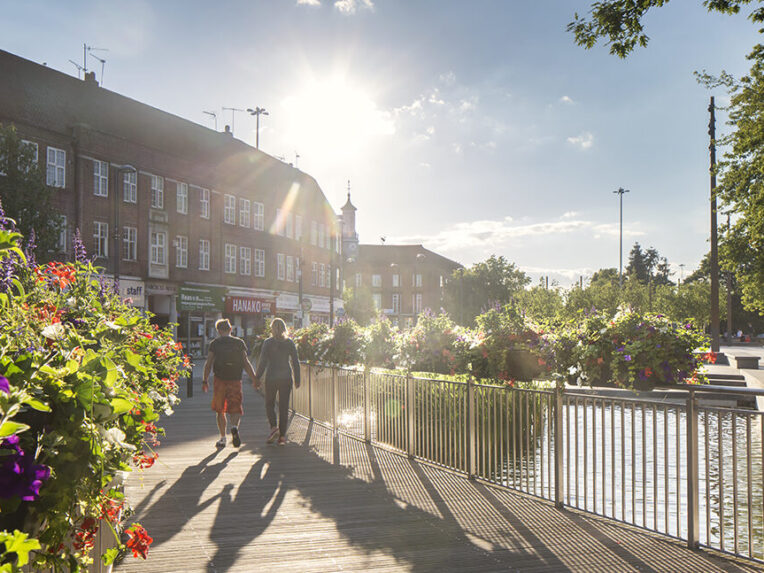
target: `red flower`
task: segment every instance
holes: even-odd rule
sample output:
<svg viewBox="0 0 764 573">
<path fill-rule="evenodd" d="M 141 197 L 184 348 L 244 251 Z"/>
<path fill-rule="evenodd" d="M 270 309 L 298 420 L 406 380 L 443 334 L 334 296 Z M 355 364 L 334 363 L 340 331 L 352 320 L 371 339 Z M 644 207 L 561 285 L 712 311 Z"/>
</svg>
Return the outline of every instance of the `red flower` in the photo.
<svg viewBox="0 0 764 573">
<path fill-rule="evenodd" d="M 133 456 L 133 462 L 141 469 L 146 469 L 152 467 L 158 457 L 157 452 L 152 455 L 147 454 L 141 451 Z"/>
<path fill-rule="evenodd" d="M 146 560 L 149 547 L 153 541 L 153 539 L 141 525 L 135 522 L 126 532 L 130 538 L 126 543 L 126 547 L 132 551 L 134 557 L 141 557 Z"/>
<path fill-rule="evenodd" d="M 94 546 L 96 533 L 98 529 L 98 522 L 92 517 L 85 517 L 73 536 L 74 538 L 72 545 L 76 550 L 83 550 L 88 551 Z"/>
</svg>

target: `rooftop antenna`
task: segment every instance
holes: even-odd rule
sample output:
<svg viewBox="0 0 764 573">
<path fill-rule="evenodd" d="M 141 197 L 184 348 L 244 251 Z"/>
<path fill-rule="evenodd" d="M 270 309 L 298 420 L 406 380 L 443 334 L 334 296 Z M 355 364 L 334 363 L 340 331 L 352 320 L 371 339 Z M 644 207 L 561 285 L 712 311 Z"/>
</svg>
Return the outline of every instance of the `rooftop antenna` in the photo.
<svg viewBox="0 0 764 573">
<path fill-rule="evenodd" d="M 101 58 L 97 56 L 91 52 L 89 55 L 97 60 L 101 63 L 101 75 L 100 84 L 102 88 L 104 83 L 103 77 L 104 75 L 104 68 L 106 61 L 106 60 Z"/>
<path fill-rule="evenodd" d="M 381 236 L 380 239 L 383 245 L 384 243 L 385 245 L 386 240 L 386 236 Z"/>
<path fill-rule="evenodd" d="M 296 150 L 295 152 L 295 168 L 298 168 L 298 162 L 300 157 L 299 152 L 298 154 Z"/>
<path fill-rule="evenodd" d="M 73 60 L 69 59 L 68 61 L 76 67 L 78 71 L 78 79 L 81 79 L 81 73 L 84 69 L 81 65 Z"/>
<path fill-rule="evenodd" d="M 232 136 L 235 130 L 235 113 L 244 111 L 246 110 L 238 108 L 230 107 L 222 107 L 223 110 L 227 110 L 232 112 L 232 117 L 231 132 Z"/>
<path fill-rule="evenodd" d="M 217 116 L 216 112 L 212 111 L 207 111 L 203 110 L 203 113 L 208 115 L 212 117 L 214 119 L 215 131 L 219 130 L 218 129 L 217 124 Z"/>
</svg>

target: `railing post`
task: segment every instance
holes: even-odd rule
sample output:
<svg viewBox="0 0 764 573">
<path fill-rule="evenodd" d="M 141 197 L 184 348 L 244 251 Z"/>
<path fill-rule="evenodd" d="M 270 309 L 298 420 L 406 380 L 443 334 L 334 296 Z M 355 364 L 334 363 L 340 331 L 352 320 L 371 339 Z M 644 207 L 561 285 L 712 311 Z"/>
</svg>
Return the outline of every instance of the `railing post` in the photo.
<svg viewBox="0 0 764 573">
<path fill-rule="evenodd" d="M 555 506 L 560 510 L 564 504 L 563 486 L 564 467 L 563 435 L 563 419 L 564 397 L 564 384 L 558 381 L 555 394 L 554 423 L 554 448 L 555 452 L 554 461 L 555 489 Z"/>
<path fill-rule="evenodd" d="M 467 382 L 467 457 L 468 465 L 467 469 L 469 478 L 472 479 L 476 477 L 477 471 L 476 442 L 476 424 L 475 401 L 475 394 L 474 381 L 470 372 Z"/>
<path fill-rule="evenodd" d="M 406 418 L 407 452 L 409 457 L 412 458 L 415 456 L 415 418 L 414 414 L 415 394 L 415 383 L 411 376 L 410 371 L 407 371 L 405 382 L 405 404 Z"/>
<path fill-rule="evenodd" d="M 338 395 L 338 390 L 337 386 L 338 382 L 337 377 L 337 369 L 336 365 L 331 367 L 332 375 L 332 427 L 335 434 L 337 433 Z"/>
<path fill-rule="evenodd" d="M 368 368 L 365 367 L 363 374 L 363 393 L 364 423 L 364 439 L 367 443 L 371 442 L 370 406 L 369 383 Z"/>
<path fill-rule="evenodd" d="M 697 549 L 699 545 L 699 478 L 698 427 L 698 420 L 697 399 L 693 390 L 690 389 L 686 404 L 687 464 L 687 529 L 688 535 L 687 542 L 689 549 Z"/>
<path fill-rule="evenodd" d="M 312 392 L 312 364 L 308 363 L 307 366 L 308 374 L 308 378 L 307 382 L 308 386 L 308 416 L 311 421 L 313 420 Z"/>
</svg>

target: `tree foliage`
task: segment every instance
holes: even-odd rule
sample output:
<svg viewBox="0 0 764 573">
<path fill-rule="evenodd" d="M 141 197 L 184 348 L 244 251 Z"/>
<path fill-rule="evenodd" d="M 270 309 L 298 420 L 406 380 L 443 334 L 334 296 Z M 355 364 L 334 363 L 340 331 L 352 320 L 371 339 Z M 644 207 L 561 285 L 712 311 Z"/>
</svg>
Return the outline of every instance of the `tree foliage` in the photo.
<svg viewBox="0 0 764 573">
<path fill-rule="evenodd" d="M 454 272 L 445 287 L 445 306 L 452 319 L 464 325 L 473 324 L 476 317 L 492 307 L 500 307 L 507 304 L 530 283 L 531 278 L 502 256 L 491 255 L 487 260 L 475 264 L 469 269 L 460 268 Z"/>
<path fill-rule="evenodd" d="M 346 316 L 362 326 L 368 325 L 377 314 L 377 310 L 374 303 L 371 291 L 367 288 L 362 286 L 357 288 L 347 287 L 343 293 L 344 307 Z"/>
<path fill-rule="evenodd" d="M 658 285 L 672 284 L 669 277 L 671 273 L 666 257 L 662 257 L 653 246 L 648 249 L 643 251 L 639 243 L 636 241 L 630 252 L 628 265 L 626 271 L 627 275 L 634 276 L 641 284 L 651 284 Z"/>
<path fill-rule="evenodd" d="M 58 241 L 60 222 L 60 218 L 52 203 L 54 190 L 45 184 L 45 176 L 37 161 L 33 149 L 23 142 L 13 126 L 0 126 L 0 200 L 6 216 L 14 220 L 19 231 L 27 238 L 31 237 L 34 229 L 34 239 L 37 246 L 36 257 L 42 261 L 48 260 Z"/>
</svg>

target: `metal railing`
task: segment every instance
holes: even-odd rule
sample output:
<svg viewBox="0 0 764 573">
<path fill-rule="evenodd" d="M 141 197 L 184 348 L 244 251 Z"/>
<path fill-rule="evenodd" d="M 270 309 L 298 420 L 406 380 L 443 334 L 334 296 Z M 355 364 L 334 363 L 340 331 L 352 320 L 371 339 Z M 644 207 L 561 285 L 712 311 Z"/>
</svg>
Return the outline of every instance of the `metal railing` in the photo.
<svg viewBox="0 0 764 573">
<path fill-rule="evenodd" d="M 528 389 L 460 381 L 421 378 L 375 369 L 365 370 L 303 364 L 301 388 L 293 393 L 293 411 L 339 431 L 476 478 L 598 515 L 686 541 L 689 547 L 703 546 L 764 562 L 764 414 L 737 406 L 736 398 L 764 397 L 764 391 L 745 388 L 682 386 L 681 392 L 659 399 L 642 395 L 613 396 L 603 392 L 578 392 L 574 389 Z"/>
</svg>

